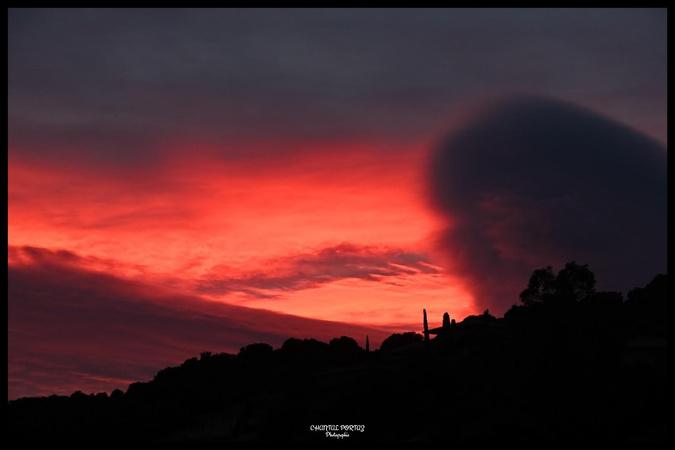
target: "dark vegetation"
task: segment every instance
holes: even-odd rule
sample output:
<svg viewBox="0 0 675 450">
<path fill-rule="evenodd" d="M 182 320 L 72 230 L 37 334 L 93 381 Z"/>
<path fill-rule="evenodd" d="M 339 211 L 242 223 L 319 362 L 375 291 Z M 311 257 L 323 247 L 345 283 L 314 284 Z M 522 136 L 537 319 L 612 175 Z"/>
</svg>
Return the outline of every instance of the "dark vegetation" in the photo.
<svg viewBox="0 0 675 450">
<path fill-rule="evenodd" d="M 131 384 L 126 391 L 87 395 L 77 391 L 69 397 L 24 398 L 9 402 L 9 436 L 15 439 L 69 439 L 181 441 L 200 440 L 326 440 L 326 432 L 310 431 L 310 424 L 364 424 L 365 432 L 349 432 L 349 440 L 442 440 L 446 441 L 583 440 L 657 441 L 666 439 L 666 275 L 658 275 L 647 286 L 630 291 L 625 300 L 619 292 L 596 292 L 594 274 L 585 266 L 570 263 L 556 274 L 549 268 L 535 271 L 521 296 L 522 304 L 511 308 L 501 319 L 487 312 L 456 323 L 446 320 L 427 344 L 420 333 L 394 334 L 385 340 L 378 351 L 365 351 L 353 338 L 341 337 L 326 343 L 311 339 L 289 339 L 278 350 L 261 343 L 245 346 L 237 355 L 203 353 L 177 367 L 162 369 L 151 382 Z"/>
</svg>

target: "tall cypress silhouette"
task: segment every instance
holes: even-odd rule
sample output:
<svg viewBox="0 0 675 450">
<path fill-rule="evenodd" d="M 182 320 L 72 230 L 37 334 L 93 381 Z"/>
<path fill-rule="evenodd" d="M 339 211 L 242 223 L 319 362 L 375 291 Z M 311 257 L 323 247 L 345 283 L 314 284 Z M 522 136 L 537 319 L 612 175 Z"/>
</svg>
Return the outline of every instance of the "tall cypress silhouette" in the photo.
<svg viewBox="0 0 675 450">
<path fill-rule="evenodd" d="M 449 328 L 450 326 L 450 318 L 448 312 L 445 312 L 443 316 L 443 320 L 442 324 L 443 328 Z"/>
</svg>

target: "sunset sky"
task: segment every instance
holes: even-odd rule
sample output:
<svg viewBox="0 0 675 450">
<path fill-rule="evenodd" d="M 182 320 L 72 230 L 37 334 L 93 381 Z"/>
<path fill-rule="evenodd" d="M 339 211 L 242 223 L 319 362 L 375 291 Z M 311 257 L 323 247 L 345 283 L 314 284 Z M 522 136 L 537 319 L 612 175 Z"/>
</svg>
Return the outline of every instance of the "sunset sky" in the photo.
<svg viewBox="0 0 675 450">
<path fill-rule="evenodd" d="M 9 146 L 8 151 L 9 397 L 109 390 L 152 377 L 155 371 L 208 350 L 236 352 L 242 345 L 260 341 L 278 345 L 290 336 L 329 339 L 346 333 L 362 342 L 367 334 L 376 345 L 392 331 L 419 331 L 422 307 L 428 309 L 431 325 L 439 324 L 444 310 L 457 320 L 488 308 L 500 315 L 517 297 L 496 304 L 477 295 L 476 280 L 447 249 L 445 236 L 457 220 L 474 216 L 439 207 L 430 179 L 437 143 L 472 120 L 481 105 L 503 95 L 541 95 L 579 105 L 638 134 L 656 155 L 643 172 L 657 171 L 666 146 L 666 11 L 656 10 L 37 10 L 9 11 Z M 524 288 L 527 277 L 513 281 Z M 485 159 L 486 170 L 497 170 Z"/>
</svg>

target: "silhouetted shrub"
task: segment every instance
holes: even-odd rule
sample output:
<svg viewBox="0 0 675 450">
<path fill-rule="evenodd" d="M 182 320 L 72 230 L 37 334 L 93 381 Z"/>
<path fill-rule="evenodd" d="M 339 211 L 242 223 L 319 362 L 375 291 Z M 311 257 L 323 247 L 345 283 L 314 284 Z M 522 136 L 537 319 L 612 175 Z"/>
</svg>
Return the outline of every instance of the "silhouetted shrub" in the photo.
<svg viewBox="0 0 675 450">
<path fill-rule="evenodd" d="M 114 389 L 111 393 L 110 398 L 113 399 L 120 399 L 122 398 L 124 394 L 122 390 L 118 389 Z"/>
<path fill-rule="evenodd" d="M 342 353 L 357 353 L 363 350 L 358 344 L 355 339 L 345 336 L 340 336 L 342 337 L 332 339 L 329 343 L 329 347 L 334 351 Z"/>
<path fill-rule="evenodd" d="M 70 397 L 72 400 L 79 401 L 83 401 L 88 399 L 88 396 L 81 391 L 78 390 L 78 391 L 73 392 Z"/>
<path fill-rule="evenodd" d="M 413 344 L 417 344 L 423 342 L 423 335 L 413 332 L 406 332 L 404 333 L 397 333 L 393 334 L 385 339 L 380 346 L 380 350 L 384 352 L 393 350 L 399 348 L 405 347 Z"/>
<path fill-rule="evenodd" d="M 273 349 L 271 345 L 264 343 L 254 343 L 241 348 L 238 357 L 242 359 L 248 359 L 246 360 L 257 359 L 263 359 L 268 357 L 272 355 Z"/>
</svg>

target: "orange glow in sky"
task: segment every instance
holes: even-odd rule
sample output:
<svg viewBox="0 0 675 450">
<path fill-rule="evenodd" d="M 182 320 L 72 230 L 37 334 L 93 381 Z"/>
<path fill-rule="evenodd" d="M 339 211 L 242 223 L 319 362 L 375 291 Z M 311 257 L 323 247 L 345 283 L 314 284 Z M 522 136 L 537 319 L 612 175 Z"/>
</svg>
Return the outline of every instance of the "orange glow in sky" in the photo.
<svg viewBox="0 0 675 450">
<path fill-rule="evenodd" d="M 290 156 L 263 156 L 230 160 L 218 156 L 218 148 L 202 148 L 192 153 L 183 147 L 168 149 L 165 158 L 144 168 L 104 170 L 83 166 L 26 161 L 9 157 L 9 245 L 71 251 L 91 262 L 87 268 L 166 287 L 221 302 L 313 318 L 406 329 L 418 328 L 421 309 L 426 306 L 432 319 L 439 319 L 445 310 L 458 319 L 475 312 L 471 296 L 443 271 L 442 263 L 434 257 L 431 239 L 439 225 L 424 201 L 424 178 L 425 151 L 350 144 L 322 148 L 322 152 L 296 151 Z"/>
</svg>

